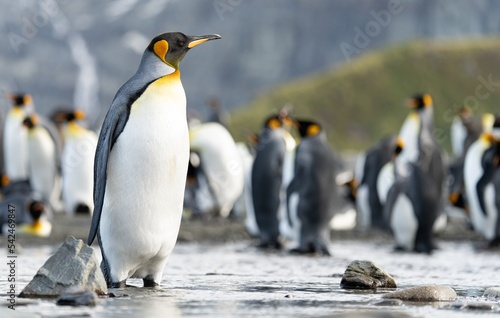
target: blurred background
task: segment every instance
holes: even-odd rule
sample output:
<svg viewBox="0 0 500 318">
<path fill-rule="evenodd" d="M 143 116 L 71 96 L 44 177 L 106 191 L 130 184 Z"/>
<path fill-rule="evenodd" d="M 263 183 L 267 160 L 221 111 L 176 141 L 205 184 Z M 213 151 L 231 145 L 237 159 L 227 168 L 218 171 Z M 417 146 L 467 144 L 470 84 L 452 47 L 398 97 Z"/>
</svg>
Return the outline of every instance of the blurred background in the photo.
<svg viewBox="0 0 500 318">
<path fill-rule="evenodd" d="M 141 55 L 151 38 L 162 32 L 179 31 L 192 35 L 219 33 L 223 39 L 193 51 L 186 58 L 182 66 L 183 81 L 188 101 L 188 112 L 203 118 L 209 115 L 209 100 L 217 99 L 222 107 L 231 113 L 230 129 L 236 140 L 243 140 L 248 133 L 258 131 L 263 117 L 287 104 L 292 106 L 294 114 L 321 119 L 327 131 L 330 143 L 341 149 L 363 150 L 387 133 L 397 132 L 406 114 L 405 99 L 417 92 L 429 92 L 434 98 L 438 140 L 449 149 L 448 132 L 453 114 L 463 103 L 468 104 L 477 115 L 498 108 L 500 83 L 498 54 L 500 46 L 497 36 L 500 31 L 500 2 L 492 0 L 459 0 L 453 1 L 409 0 L 375 1 L 365 0 L 331 1 L 278 0 L 272 1 L 242 0 L 118 0 L 114 1 L 28 0 L 13 1 L 1 0 L 0 5 L 0 28 L 3 44 L 0 48 L 0 87 L 4 92 L 21 91 L 32 93 L 38 112 L 48 116 L 54 110 L 66 107 L 87 110 L 90 128 L 98 128 L 118 88 L 136 71 Z M 3 97 L 1 107 L 4 112 L 10 104 Z"/>
</svg>

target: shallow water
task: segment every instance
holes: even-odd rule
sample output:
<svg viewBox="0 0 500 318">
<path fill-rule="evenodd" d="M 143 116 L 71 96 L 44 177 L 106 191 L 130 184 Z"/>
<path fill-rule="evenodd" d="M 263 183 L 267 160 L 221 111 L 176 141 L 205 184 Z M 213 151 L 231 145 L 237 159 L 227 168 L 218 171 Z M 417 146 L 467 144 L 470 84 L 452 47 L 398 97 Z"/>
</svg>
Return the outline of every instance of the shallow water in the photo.
<svg viewBox="0 0 500 318">
<path fill-rule="evenodd" d="M 340 241 L 331 244 L 332 257 L 318 257 L 291 255 L 285 252 L 265 253 L 253 247 L 249 241 L 237 243 L 212 245 L 192 243 L 177 244 L 164 273 L 160 289 L 127 288 L 112 290 L 119 298 L 100 298 L 98 306 L 91 308 L 56 307 L 54 300 L 18 299 L 15 314 L 4 306 L 0 310 L 0 317 L 61 317 L 65 316 L 98 317 L 179 317 L 192 316 L 215 317 L 326 317 L 358 311 L 403 313 L 413 317 L 475 317 L 479 314 L 483 317 L 500 317 L 499 303 L 482 297 L 483 291 L 488 287 L 500 285 L 500 258 L 498 252 L 476 251 L 469 242 L 442 242 L 439 249 L 432 256 L 413 254 L 394 254 L 391 245 L 353 241 Z M 394 277 L 399 288 L 428 284 L 448 285 L 454 288 L 459 296 L 457 302 L 425 303 L 405 303 L 393 305 L 377 304 L 386 290 L 372 291 L 348 291 L 339 288 L 341 277 L 348 264 L 355 259 L 371 260 Z M 24 248 L 17 260 L 17 294 L 28 283 L 50 255 L 52 247 Z M 452 304 L 470 302 L 495 305 L 494 310 L 460 310 L 452 308 Z M 7 277 L 9 269 L 3 261 L 0 270 L 0 292 L 3 304 L 7 303 Z M 141 286 L 142 280 L 129 280 L 129 284 Z"/>
</svg>

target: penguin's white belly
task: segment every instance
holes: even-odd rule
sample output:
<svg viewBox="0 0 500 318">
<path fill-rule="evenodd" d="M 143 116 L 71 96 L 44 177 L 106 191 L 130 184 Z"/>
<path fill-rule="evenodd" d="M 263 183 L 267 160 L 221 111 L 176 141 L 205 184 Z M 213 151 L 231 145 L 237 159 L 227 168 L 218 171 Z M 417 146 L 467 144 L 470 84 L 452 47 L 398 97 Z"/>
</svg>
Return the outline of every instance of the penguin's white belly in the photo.
<svg viewBox="0 0 500 318">
<path fill-rule="evenodd" d="M 377 177 L 377 193 L 381 204 L 385 204 L 387 200 L 387 196 L 390 189 L 395 181 L 394 168 L 394 164 L 391 162 L 387 162 L 383 167 L 379 173 Z"/>
<path fill-rule="evenodd" d="M 62 158 L 63 192 L 63 197 L 66 213 L 73 214 L 75 209 L 78 204 L 84 204 L 88 206 L 92 212 L 93 208 L 93 174 L 94 156 L 97 143 L 97 137 L 92 134 L 87 134 L 79 138 L 67 138 Z"/>
<path fill-rule="evenodd" d="M 111 150 L 108 162 L 106 187 L 100 226 L 101 244 L 110 265 L 112 279 L 120 281 L 129 277 L 143 277 L 154 274 L 155 281 L 159 280 L 164 267 L 176 241 L 181 220 L 189 152 L 188 131 L 185 110 L 185 96 L 181 86 L 174 92 L 168 90 L 163 93 L 158 90 L 152 94 L 145 92 L 132 108 L 127 124 Z"/>
<path fill-rule="evenodd" d="M 298 245 L 300 242 L 301 220 L 298 217 L 298 207 L 300 200 L 300 196 L 298 192 L 292 192 L 289 199 L 288 213 L 288 217 L 286 215 L 284 219 L 280 220 L 280 232 L 286 237 L 291 240 Z M 290 217 L 291 225 L 289 222 L 288 218 Z"/>
<path fill-rule="evenodd" d="M 13 117 L 9 113 L 9 116 L 5 122 L 4 136 L 4 156 L 5 172 L 11 180 L 24 180 L 28 179 L 29 160 L 28 151 L 28 140 L 26 127 L 22 126 L 21 121 Z"/>
<path fill-rule="evenodd" d="M 451 141 L 452 151 L 456 159 L 457 158 L 461 156 L 462 156 L 464 149 L 464 142 L 467 136 L 467 132 L 465 127 L 462 123 L 462 122 L 458 117 L 454 117 L 451 127 Z"/>
<path fill-rule="evenodd" d="M 230 133 L 221 125 L 217 123 L 204 123 L 190 129 L 191 139 L 191 149 L 199 152 L 201 159 L 203 170 L 215 199 L 214 203 L 219 207 L 221 216 L 227 217 L 236 202 L 243 192 L 244 184 L 244 169 L 241 155 Z"/>
<path fill-rule="evenodd" d="M 487 224 L 492 223 L 491 216 L 486 216 L 482 210 L 479 201 L 477 189 L 477 184 L 484 172 L 481 165 L 481 157 L 484 151 L 485 146 L 481 141 L 477 141 L 472 144 L 467 152 L 464 164 L 464 182 L 471 213 L 470 215 L 472 224 L 476 232 L 480 233 L 487 238 L 488 232 L 492 232 L 487 228 L 493 228 L 494 224 Z M 486 197 L 489 185 L 485 190 L 484 194 Z"/>
<path fill-rule="evenodd" d="M 30 154 L 29 158 L 30 174 L 30 183 L 34 190 L 42 195 L 42 196 L 47 202 L 51 202 L 52 194 L 55 189 L 55 184 L 58 174 L 56 164 L 55 145 L 48 132 L 39 128 L 34 128 L 38 130 L 35 135 L 29 137 L 29 142 L 28 140 Z"/>
<path fill-rule="evenodd" d="M 400 131 L 399 136 L 404 142 L 404 147 L 401 153 L 398 157 L 398 161 L 405 164 L 409 162 L 416 162 L 418 159 L 420 151 L 419 148 L 419 143 L 420 120 L 418 115 L 410 114 L 405 121 L 402 126 Z"/>
<path fill-rule="evenodd" d="M 369 202 L 369 190 L 367 185 L 363 184 L 358 188 L 357 193 L 356 203 L 357 213 L 357 224 L 359 228 L 363 230 L 367 230 L 371 225 L 371 212 Z"/>
<path fill-rule="evenodd" d="M 412 204 L 409 198 L 405 194 L 400 194 L 396 200 L 392 209 L 390 224 L 394 234 L 397 244 L 407 250 L 413 250 L 415 241 L 416 234 L 418 227 L 418 221 L 415 216 Z"/>
</svg>

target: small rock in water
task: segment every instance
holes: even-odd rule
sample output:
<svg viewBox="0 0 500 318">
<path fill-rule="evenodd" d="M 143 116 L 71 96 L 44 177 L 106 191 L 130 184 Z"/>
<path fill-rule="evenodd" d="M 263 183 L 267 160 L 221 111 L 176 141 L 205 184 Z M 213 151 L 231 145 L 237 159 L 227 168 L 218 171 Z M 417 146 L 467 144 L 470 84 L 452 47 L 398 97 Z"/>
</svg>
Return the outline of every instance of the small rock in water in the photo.
<svg viewBox="0 0 500 318">
<path fill-rule="evenodd" d="M 349 264 L 345 272 L 340 283 L 340 287 L 344 289 L 365 289 L 388 288 L 397 288 L 396 284 L 393 278 L 388 274 L 373 263 L 374 262 L 363 260 L 355 260 Z"/>
<path fill-rule="evenodd" d="M 71 236 L 68 236 L 65 241 L 55 254 L 51 256 L 39 270 L 31 282 L 24 288 L 19 297 L 55 297 L 60 295 L 69 287 L 76 286 L 80 286 L 100 294 L 107 294 L 107 286 L 96 256 L 93 249 L 87 245 L 82 240 L 78 240 Z"/>
<path fill-rule="evenodd" d="M 487 289 L 486 289 L 484 293 L 483 292 L 483 297 L 485 297 L 491 299 L 499 299 L 500 297 L 500 287 L 491 287 Z"/>
<path fill-rule="evenodd" d="M 400 299 L 406 301 L 447 301 L 456 300 L 457 296 L 455 290 L 447 286 L 431 285 L 421 286 L 415 287 L 393 292 L 383 295 L 383 298 Z"/>
<path fill-rule="evenodd" d="M 57 300 L 55 304 L 63 306 L 96 306 L 98 299 L 97 295 L 94 291 L 84 288 L 80 286 L 69 287 Z"/>
</svg>

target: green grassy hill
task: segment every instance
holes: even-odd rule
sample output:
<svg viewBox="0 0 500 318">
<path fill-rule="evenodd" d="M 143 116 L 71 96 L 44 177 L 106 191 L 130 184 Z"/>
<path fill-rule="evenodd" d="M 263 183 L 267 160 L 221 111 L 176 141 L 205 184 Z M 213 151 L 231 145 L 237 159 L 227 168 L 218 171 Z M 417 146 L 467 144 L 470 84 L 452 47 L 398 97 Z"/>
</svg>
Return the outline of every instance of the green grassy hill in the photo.
<svg viewBox="0 0 500 318">
<path fill-rule="evenodd" d="M 418 92 L 428 92 L 433 97 L 435 114 L 436 135 L 444 148 L 449 148 L 449 130 L 454 110 L 464 103 L 468 103 L 477 115 L 487 112 L 500 112 L 500 38 L 488 39 L 441 43 L 421 41 L 371 52 L 340 66 L 318 74 L 283 84 L 256 98 L 249 104 L 232 112 L 231 131 L 237 140 L 241 140 L 250 132 L 258 132 L 265 117 L 289 102 L 293 107 L 293 114 L 298 117 L 316 118 L 324 124 L 331 144 L 339 150 L 357 150 L 364 149 L 373 144 L 386 134 L 397 133 L 408 112 L 405 99 Z M 489 78 L 493 85 L 485 85 Z"/>
</svg>

